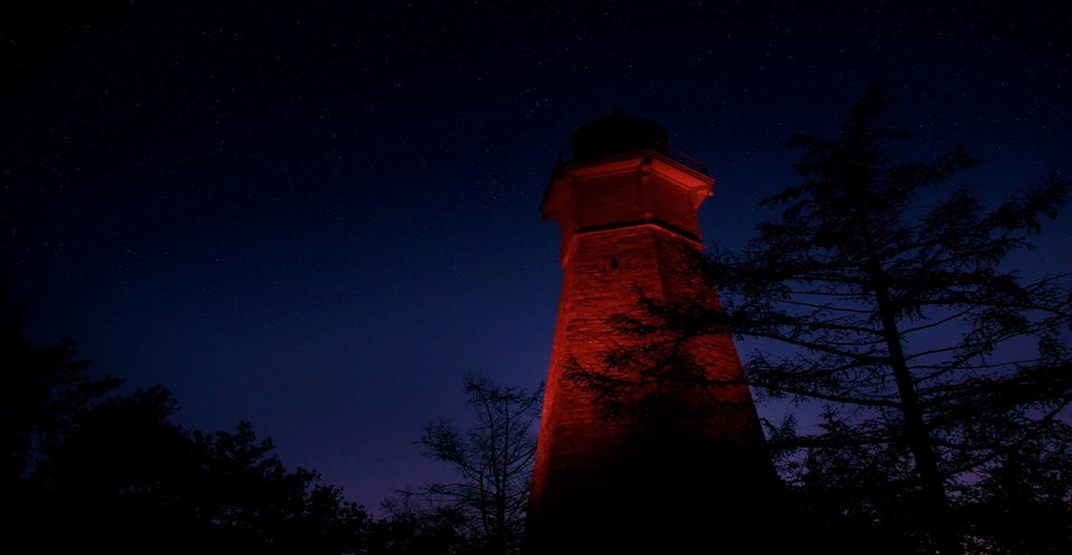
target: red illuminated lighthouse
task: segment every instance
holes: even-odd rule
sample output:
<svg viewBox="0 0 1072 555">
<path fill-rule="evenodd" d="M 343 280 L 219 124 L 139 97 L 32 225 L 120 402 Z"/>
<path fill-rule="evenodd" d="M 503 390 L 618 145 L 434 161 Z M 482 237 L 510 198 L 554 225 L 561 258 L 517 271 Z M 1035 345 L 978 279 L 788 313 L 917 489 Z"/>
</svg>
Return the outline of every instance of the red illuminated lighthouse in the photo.
<svg viewBox="0 0 1072 555">
<path fill-rule="evenodd" d="M 531 554 L 705 551 L 717 535 L 741 536 L 773 488 L 774 476 L 754 407 L 732 339 L 728 336 L 707 336 L 690 341 L 682 347 L 714 384 L 714 402 L 695 402 L 705 397 L 696 391 L 677 392 L 674 405 L 703 407 L 668 420 L 648 421 L 649 415 L 608 412 L 591 391 L 569 377 L 569 367 L 600 368 L 608 351 L 633 339 L 622 336 L 608 318 L 617 314 L 642 315 L 637 303 L 640 292 L 653 298 L 717 306 L 717 297 L 689 261 L 689 254 L 703 249 L 696 210 L 711 193 L 714 180 L 701 163 L 671 150 L 667 131 L 654 121 L 617 112 L 577 128 L 571 139 L 572 157 L 556 167 L 541 207 L 543 218 L 557 220 L 561 229 L 561 262 L 564 278 L 543 408 L 526 535 L 526 548 Z"/>
</svg>

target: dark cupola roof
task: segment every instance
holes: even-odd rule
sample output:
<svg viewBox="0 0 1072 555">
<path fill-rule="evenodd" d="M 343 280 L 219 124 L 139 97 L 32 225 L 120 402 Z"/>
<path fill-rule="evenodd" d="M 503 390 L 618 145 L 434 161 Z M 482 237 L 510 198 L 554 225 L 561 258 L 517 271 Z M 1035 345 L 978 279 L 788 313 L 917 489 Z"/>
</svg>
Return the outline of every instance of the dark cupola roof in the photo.
<svg viewBox="0 0 1072 555">
<path fill-rule="evenodd" d="M 571 147 L 574 160 L 580 161 L 640 150 L 651 149 L 664 153 L 669 147 L 669 135 L 666 129 L 654 121 L 646 118 L 627 114 L 616 108 L 611 114 L 583 124 L 571 136 Z"/>
</svg>

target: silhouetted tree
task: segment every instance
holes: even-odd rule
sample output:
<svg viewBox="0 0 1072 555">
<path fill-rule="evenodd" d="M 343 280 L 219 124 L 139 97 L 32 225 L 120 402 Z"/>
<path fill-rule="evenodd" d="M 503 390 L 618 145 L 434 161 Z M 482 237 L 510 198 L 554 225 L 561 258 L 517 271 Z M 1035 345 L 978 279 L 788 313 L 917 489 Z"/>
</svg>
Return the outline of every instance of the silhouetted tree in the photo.
<svg viewBox="0 0 1072 555">
<path fill-rule="evenodd" d="M 90 378 L 84 362 L 74 362 L 73 343 L 47 348 L 34 348 L 23 339 L 18 324 L 6 327 L 0 366 L 4 381 L 5 471 L 0 507 L 5 521 L 5 548 L 32 548 L 33 552 L 98 551 L 113 553 L 352 553 L 365 549 L 370 521 L 364 509 L 342 499 L 339 490 L 319 483 L 317 473 L 302 469 L 290 472 L 272 453 L 271 441 L 257 438 L 248 423 L 240 423 L 234 433 L 206 433 L 188 431 L 170 421 L 176 402 L 162 386 L 120 395 L 113 391 L 119 380 Z"/>
<path fill-rule="evenodd" d="M 256 551 L 272 553 L 343 553 L 355 551 L 363 546 L 368 517 L 364 509 L 343 499 L 339 489 L 319 483 L 320 477 L 315 471 L 299 468 L 290 472 L 271 452 L 274 447 L 269 438 L 258 440 L 249 424 L 241 421 L 233 433 L 192 433 L 194 444 L 205 473 L 203 482 L 198 485 L 198 492 L 206 496 L 200 511 L 209 511 L 217 528 L 237 545 L 254 546 Z"/>
<path fill-rule="evenodd" d="M 188 432 L 168 420 L 175 401 L 160 387 L 106 400 L 78 416 L 70 433 L 45 453 L 34 475 L 38 523 L 67 531 L 64 535 L 42 537 L 37 543 L 59 549 L 89 546 L 111 552 L 308 553 L 345 553 L 362 547 L 368 518 L 363 509 L 343 500 L 338 490 L 318 483 L 317 473 L 303 469 L 288 471 L 272 453 L 271 440 L 257 438 L 248 423 L 240 423 L 234 432 L 211 433 Z"/>
<path fill-rule="evenodd" d="M 1072 437 L 1067 426 L 1053 434 L 1017 444 L 1005 450 L 999 460 L 981 474 L 982 481 L 964 490 L 962 501 L 966 534 L 974 552 L 1001 554 L 1056 554 L 1072 552 L 1072 469 L 1069 464 L 1072 459 Z"/>
<path fill-rule="evenodd" d="M 396 497 L 384 501 L 383 508 L 388 516 L 375 522 L 370 528 L 368 536 L 368 553 L 380 555 L 476 555 L 483 551 L 482 546 L 471 538 L 470 518 L 458 505 L 444 504 L 419 492 L 402 492 Z"/>
<path fill-rule="evenodd" d="M 1007 265 L 1007 256 L 1028 248 L 1044 217 L 1054 217 L 1069 195 L 1069 182 L 1056 176 L 989 211 L 969 188 L 939 189 L 977 161 L 958 150 L 932 163 L 901 163 L 890 156 L 888 145 L 908 134 L 883 127 L 879 118 L 891 100 L 876 86 L 854 105 L 837 139 L 797 134 L 789 144 L 804 151 L 796 170 L 805 181 L 763 201 L 780 212 L 759 226 L 757 235 L 741 254 L 718 253 L 698 263 L 727 302 L 718 310 L 705 303 L 670 303 L 644 297 L 645 317 L 617 317 L 621 332 L 650 340 L 607 354 L 607 369 L 574 369 L 574 378 L 606 394 L 630 389 L 617 368 L 638 364 L 657 371 L 641 374 L 646 381 L 681 379 L 682 374 L 657 369 L 683 340 L 713 332 L 760 340 L 765 347 L 746 356 L 745 369 L 752 386 L 769 395 L 827 404 L 821 427 L 803 436 L 788 426 L 777 431 L 774 442 L 800 450 L 784 454 L 790 481 L 813 497 L 828 496 L 839 517 L 871 524 L 879 537 L 899 536 L 896 550 L 961 554 L 969 541 L 996 552 L 1015 552 L 1018 545 L 1068 545 L 1068 525 L 1050 526 L 1061 537 L 1029 538 L 1005 527 L 1013 542 L 969 518 L 985 514 L 997 519 L 1003 505 L 1018 495 L 1019 518 L 1047 510 L 1049 520 L 1067 518 L 1072 479 L 1054 461 L 1068 460 L 1069 424 L 1060 418 L 1072 400 L 1072 360 L 1064 338 L 1072 324 L 1072 297 L 1064 274 L 1028 280 Z M 686 380 L 702 380 L 702 373 L 683 372 Z"/>
<path fill-rule="evenodd" d="M 536 440 L 532 427 L 539 414 L 543 388 L 530 392 L 513 387 L 505 387 L 468 374 L 465 379 L 464 390 L 468 397 L 467 402 L 475 418 L 475 424 L 464 431 L 443 421 L 427 425 L 420 441 L 430 458 L 451 463 L 458 473 L 458 482 L 431 484 L 420 491 L 422 495 L 443 498 L 465 516 L 469 536 L 481 552 L 490 554 L 513 553 L 519 546 L 527 504 Z"/>
<path fill-rule="evenodd" d="M 54 442 L 58 434 L 68 427 L 73 416 L 116 388 L 120 381 L 114 378 L 90 378 L 85 371 L 88 363 L 76 360 L 73 340 L 41 348 L 30 344 L 23 336 L 21 311 L 12 305 L 4 303 L 0 310 L 0 421 L 0 449 L 4 455 L 0 472 L 0 496 L 15 495 L 13 489 L 22 487 L 36 452 L 44 445 Z"/>
</svg>

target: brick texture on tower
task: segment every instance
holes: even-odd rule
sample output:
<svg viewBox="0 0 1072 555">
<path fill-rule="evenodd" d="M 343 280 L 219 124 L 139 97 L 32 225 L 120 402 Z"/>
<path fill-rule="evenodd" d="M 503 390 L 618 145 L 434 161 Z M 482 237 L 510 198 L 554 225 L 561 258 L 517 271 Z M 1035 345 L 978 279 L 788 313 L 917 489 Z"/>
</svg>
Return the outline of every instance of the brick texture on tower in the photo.
<svg viewBox="0 0 1072 555">
<path fill-rule="evenodd" d="M 613 413 L 598 401 L 594 392 L 569 376 L 569 367 L 600 368 L 611 349 L 640 339 L 622 334 L 609 318 L 619 313 L 644 318 L 639 296 L 718 307 L 717 295 L 690 259 L 703 249 L 697 215 L 700 204 L 712 194 L 713 181 L 703 165 L 670 149 L 667 132 L 653 121 L 616 112 L 582 126 L 572 135 L 572 159 L 557 164 L 541 207 L 543 218 L 557 220 L 561 229 L 561 260 L 564 276 L 541 421 L 526 534 L 526 552 L 533 554 L 588 552 L 637 552 L 663 549 L 672 544 L 689 545 L 712 530 L 735 526 L 756 508 L 751 506 L 775 480 L 757 417 L 733 341 L 728 335 L 708 335 L 690 340 L 684 347 L 717 387 L 715 403 L 704 403 L 699 419 L 654 423 L 639 414 Z M 682 406 L 707 396 L 687 394 L 674 400 Z"/>
</svg>

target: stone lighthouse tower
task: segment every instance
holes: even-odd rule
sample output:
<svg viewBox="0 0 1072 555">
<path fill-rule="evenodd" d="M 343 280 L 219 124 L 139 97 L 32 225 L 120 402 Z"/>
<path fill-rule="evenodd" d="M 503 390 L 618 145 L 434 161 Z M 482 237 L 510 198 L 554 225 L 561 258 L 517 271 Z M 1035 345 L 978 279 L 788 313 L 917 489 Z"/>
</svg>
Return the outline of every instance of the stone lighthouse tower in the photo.
<svg viewBox="0 0 1072 555">
<path fill-rule="evenodd" d="M 598 372 L 607 366 L 607 353 L 650 340 L 621 332 L 610 318 L 622 314 L 644 319 L 648 315 L 637 303 L 641 294 L 650 298 L 717 308 L 718 299 L 689 259 L 703 249 L 696 210 L 712 193 L 713 179 L 701 163 L 671 150 L 667 131 L 654 121 L 617 112 L 578 127 L 571 139 L 571 156 L 556 166 L 541 207 L 543 218 L 557 220 L 561 230 L 561 261 L 564 277 L 543 407 L 526 534 L 526 548 L 529 554 L 708 552 L 714 535 L 724 536 L 716 544 L 726 547 L 725 536 L 740 538 L 762 513 L 764 500 L 773 489 L 774 475 L 753 404 L 732 339 L 727 335 L 708 335 L 679 342 L 665 341 L 675 356 L 668 364 L 683 363 L 706 379 L 667 385 L 655 374 L 673 369 L 648 367 L 643 360 L 620 362 L 604 375 L 621 383 L 626 402 L 612 411 L 598 392 L 577 377 L 577 368 Z M 634 354 L 659 357 L 640 349 Z"/>
</svg>

